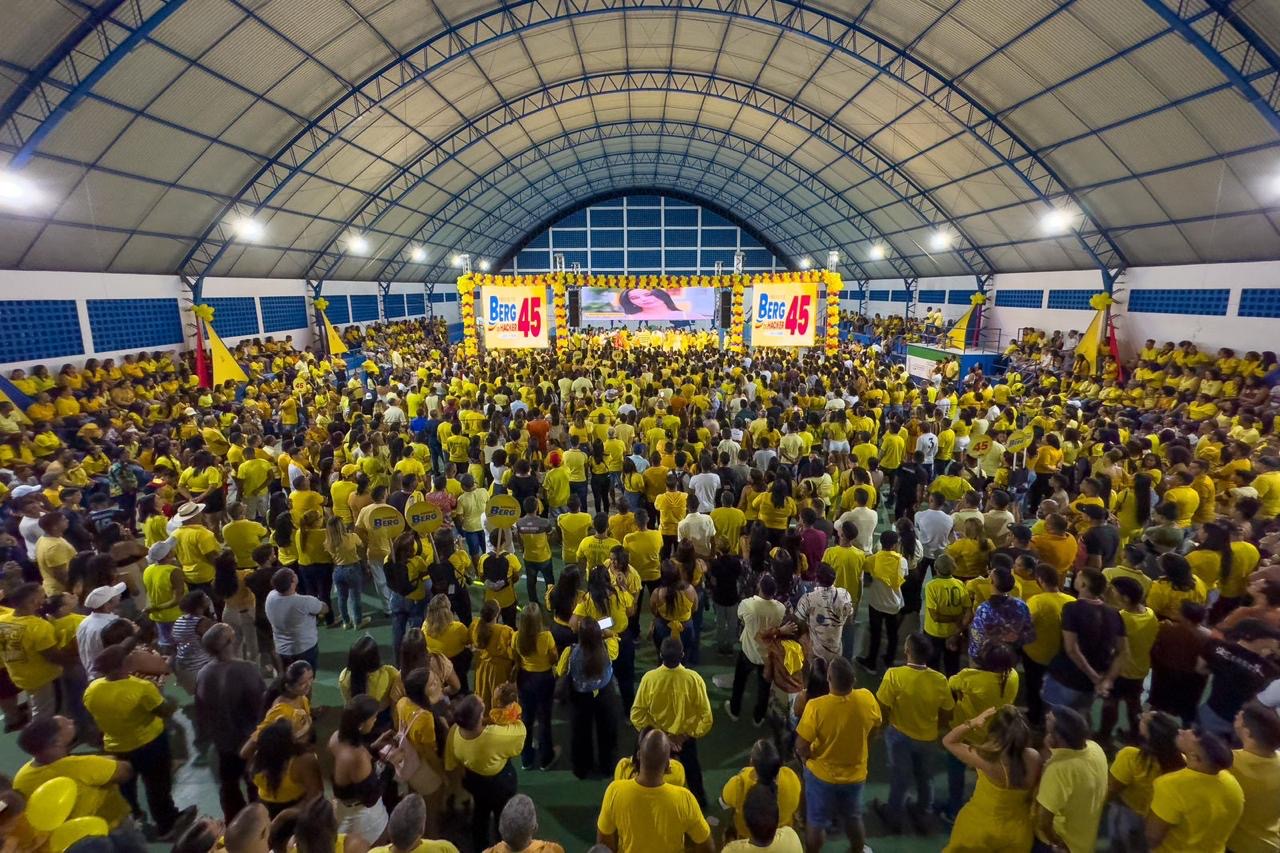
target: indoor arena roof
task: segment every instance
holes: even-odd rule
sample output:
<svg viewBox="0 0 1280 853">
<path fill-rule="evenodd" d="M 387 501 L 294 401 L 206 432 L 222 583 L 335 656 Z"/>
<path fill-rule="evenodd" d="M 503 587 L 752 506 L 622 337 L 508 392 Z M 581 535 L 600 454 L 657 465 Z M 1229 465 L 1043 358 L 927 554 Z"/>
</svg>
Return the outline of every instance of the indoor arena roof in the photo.
<svg viewBox="0 0 1280 853">
<path fill-rule="evenodd" d="M 501 261 L 536 228 L 602 194 L 630 190 L 676 191 L 726 209 L 792 257 L 840 251 L 845 274 L 873 278 L 1280 258 L 1280 2 L 1271 0 L 516 0 L 7 0 L 0 39 L 1 267 L 329 279 L 448 280 L 454 252 Z"/>
</svg>

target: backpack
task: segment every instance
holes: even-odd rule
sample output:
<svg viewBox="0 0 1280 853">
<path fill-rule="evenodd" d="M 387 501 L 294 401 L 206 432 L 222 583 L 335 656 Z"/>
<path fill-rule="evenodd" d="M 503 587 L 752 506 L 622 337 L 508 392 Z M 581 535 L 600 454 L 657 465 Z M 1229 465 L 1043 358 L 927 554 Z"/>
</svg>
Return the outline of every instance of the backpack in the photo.
<svg viewBox="0 0 1280 853">
<path fill-rule="evenodd" d="M 425 796 L 435 792 L 443 783 L 443 779 L 435 768 L 422 760 L 415 747 L 408 739 L 408 734 L 413 725 L 425 711 L 420 710 L 413 715 L 399 732 L 396 738 L 382 749 L 382 757 L 393 768 L 397 781 L 405 783 L 416 793 Z"/>
<path fill-rule="evenodd" d="M 406 597 L 414 591 L 414 585 L 410 579 L 407 564 L 396 561 L 387 561 L 384 565 L 384 570 L 387 586 L 392 592 Z"/>
</svg>

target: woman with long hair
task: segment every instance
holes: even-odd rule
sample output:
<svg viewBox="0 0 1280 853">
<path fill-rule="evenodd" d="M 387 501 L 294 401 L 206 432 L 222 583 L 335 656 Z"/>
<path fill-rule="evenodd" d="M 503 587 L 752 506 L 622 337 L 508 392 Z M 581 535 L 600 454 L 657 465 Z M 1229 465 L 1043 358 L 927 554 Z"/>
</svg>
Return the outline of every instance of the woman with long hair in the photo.
<svg viewBox="0 0 1280 853">
<path fill-rule="evenodd" d="M 1107 818 L 1108 836 L 1112 850 L 1122 853 L 1139 853 L 1148 849 L 1145 840 L 1145 822 L 1149 813 L 1156 777 L 1185 768 L 1185 761 L 1176 741 L 1181 724 L 1177 718 L 1158 710 L 1150 710 L 1140 716 L 1138 726 L 1139 741 L 1137 745 L 1123 747 L 1117 752 L 1110 769 L 1108 795 L 1111 805 Z"/>
<path fill-rule="evenodd" d="M 1141 533 L 1149 524 L 1152 509 L 1159 501 L 1154 491 L 1152 477 L 1145 473 L 1134 474 L 1132 485 L 1112 492 L 1111 507 L 1116 516 L 1122 537 L 1122 542 L 1126 543 Z"/>
<path fill-rule="evenodd" d="M 477 619 L 473 622 L 471 630 L 471 644 L 475 651 L 475 693 L 484 703 L 486 708 L 492 708 L 494 693 L 500 685 L 510 681 L 514 665 L 513 646 L 514 630 L 502 621 L 500 608 L 495 600 L 485 602 Z"/>
<path fill-rule="evenodd" d="M 324 792 L 324 781 L 317 757 L 309 746 L 297 740 L 287 720 L 278 719 L 258 732 L 248 770 L 258 794 L 270 817 L 274 818 L 283 810 L 296 806 L 313 797 L 322 796 Z"/>
<path fill-rule="evenodd" d="M 552 620 L 549 628 L 559 649 L 567 649 L 576 642 L 576 633 L 573 627 L 573 619 L 577 606 L 586 594 L 582 589 L 582 575 L 578 567 L 571 565 L 564 570 L 555 584 L 546 591 L 544 599 Z"/>
<path fill-rule="evenodd" d="M 1208 591 L 1203 581 L 1194 574 L 1187 558 L 1177 553 L 1165 553 L 1158 558 L 1157 566 L 1162 575 L 1152 582 L 1147 592 L 1147 604 L 1160 619 L 1172 621 L 1178 617 L 1183 602 L 1188 601 L 1204 607 L 1207 603 Z"/>
<path fill-rule="evenodd" d="M 333 562 L 332 581 L 337 602 L 338 618 L 343 628 L 362 629 L 370 623 L 363 615 L 361 597 L 363 589 L 363 568 L 359 559 L 360 539 L 342 519 L 335 515 L 329 518 L 325 525 L 324 548 L 331 555 Z"/>
<path fill-rule="evenodd" d="M 404 694 L 393 707 L 393 719 L 396 733 L 402 733 L 405 743 L 412 747 L 419 760 L 419 769 L 405 782 L 411 791 L 422 796 L 427 807 L 427 815 L 424 836 L 436 836 L 439 831 L 439 820 L 447 787 L 444 783 L 444 772 L 440 749 L 446 729 L 446 723 L 436 715 L 435 710 L 447 710 L 432 702 L 430 685 L 434 676 L 428 668 L 417 668 L 406 673 L 404 677 Z"/>
<path fill-rule="evenodd" d="M 457 547 L 457 539 L 454 531 L 443 526 L 433 537 L 435 559 L 430 570 L 433 593 L 447 594 L 455 616 L 465 624 L 469 624 L 472 618 L 472 604 L 469 590 L 475 567 L 468 552 Z"/>
<path fill-rule="evenodd" d="M 556 674 L 566 680 L 570 705 L 571 737 L 571 769 L 577 778 L 585 780 L 592 772 L 606 774 L 612 772 L 616 758 L 617 722 L 621 712 L 620 699 L 613 674 L 612 659 L 616 649 L 616 640 L 606 641 L 596 620 L 582 620 L 578 626 L 576 643 L 561 654 Z"/>
<path fill-rule="evenodd" d="M 326 546 L 326 532 L 323 513 L 318 510 L 308 510 L 302 515 L 295 532 L 295 550 L 301 591 L 318 599 L 327 606 L 323 619 L 325 626 L 334 626 L 336 619 L 330 604 L 332 589 L 333 558 Z"/>
<path fill-rule="evenodd" d="M 271 540 L 277 550 L 277 559 L 281 566 L 297 570 L 298 558 L 296 543 L 296 527 L 292 516 L 287 510 L 275 517 L 271 525 L 272 529 Z"/>
<path fill-rule="evenodd" d="M 687 656 L 696 642 L 696 634 L 691 624 L 694 609 L 697 605 L 697 593 L 683 575 L 678 565 L 671 560 L 663 561 L 659 582 L 650 598 L 650 609 L 655 618 L 651 624 L 652 636 L 656 650 L 660 650 L 663 639 L 673 634 L 679 636 Z"/>
<path fill-rule="evenodd" d="M 770 543 L 776 546 L 780 544 L 791 520 L 798 512 L 796 501 L 791 496 L 790 482 L 784 477 L 777 476 L 768 493 L 759 495 L 754 499 L 753 506 L 760 522 L 766 529 Z"/>
<path fill-rule="evenodd" d="M 948 685 L 956 702 L 951 719 L 959 727 L 962 722 L 991 718 L 983 714 L 992 709 L 1012 704 L 1017 697 L 1020 681 L 1019 675 L 1015 668 L 1017 657 L 1011 646 L 992 642 L 983 649 L 978 660 L 948 679 Z M 954 816 L 960 807 L 964 788 L 964 769 L 966 765 L 961 761 L 949 761 L 947 765 L 948 785 L 948 813 Z M 983 733 L 979 729 L 980 724 L 976 723 L 966 731 L 967 744 L 974 745 L 982 743 Z"/>
<path fill-rule="evenodd" d="M 994 544 L 986 535 L 982 519 L 975 517 L 965 519 L 962 531 L 963 537 L 946 546 L 945 553 L 950 555 L 955 562 L 955 577 L 965 582 L 988 574 L 990 557 L 994 551 Z"/>
<path fill-rule="evenodd" d="M 769 739 L 756 740 L 750 752 L 749 765 L 730 779 L 724 787 L 720 797 L 722 803 L 733 812 L 733 832 L 739 838 L 750 838 L 744 808 L 748 794 L 757 786 L 763 786 L 772 791 L 777 800 L 778 812 L 778 827 L 793 826 L 801 802 L 801 782 L 799 776 L 790 768 L 785 766 L 775 744 Z"/>
<path fill-rule="evenodd" d="M 1201 526 L 1195 547 L 1185 556 L 1194 576 L 1202 581 L 1206 589 L 1212 591 L 1228 584 L 1231 579 L 1233 554 L 1231 546 L 1230 529 L 1225 525 L 1210 521 Z"/>
<path fill-rule="evenodd" d="M 521 768 L 527 770 L 549 768 L 555 761 L 551 727 L 555 680 L 552 670 L 559 656 L 553 634 L 544 628 L 541 608 L 531 601 L 520 612 L 513 648 L 516 665 L 516 682 L 526 726 L 526 737 L 521 757 Z"/>
<path fill-rule="evenodd" d="M 965 851 L 1029 851 L 1034 839 L 1031 806 L 1042 763 L 1040 755 L 1032 745 L 1032 731 L 1023 712 L 1010 704 L 987 708 L 981 714 L 954 727 L 942 740 L 942 745 L 962 767 L 971 767 L 977 771 L 977 785 L 972 796 L 957 815 L 945 853 Z M 971 742 L 975 733 L 983 730 L 987 733 L 976 745 Z"/>
<path fill-rule="evenodd" d="M 384 782 L 379 773 L 375 749 L 382 745 L 373 741 L 379 710 L 379 702 L 368 695 L 360 694 L 349 699 L 341 713 L 337 729 L 329 739 L 328 747 L 333 757 L 332 784 L 340 832 L 360 838 L 365 844 L 372 845 L 380 839 L 387 826 L 388 814 L 383 802 Z M 382 739 L 389 742 L 396 734 L 388 731 Z"/>
<path fill-rule="evenodd" d="M 371 636 L 365 635 L 354 642 L 348 651 L 347 666 L 339 672 L 338 683 L 344 701 L 349 701 L 352 697 L 363 694 L 372 697 L 378 704 L 376 733 L 388 730 L 391 725 L 391 708 L 404 693 L 400 672 L 394 665 L 382 663 L 377 641 Z"/>
<path fill-rule="evenodd" d="M 590 484 L 596 513 L 609 513 L 611 498 L 611 480 L 602 440 L 596 438 L 591 444 L 589 462 Z"/>
<path fill-rule="evenodd" d="M 225 505 L 224 480 L 222 473 L 212 453 L 202 448 L 193 455 L 192 464 L 181 472 L 178 483 L 178 492 L 188 502 L 205 505 L 203 513 L 210 528 L 217 532 L 220 528 L 223 521 Z"/>
<path fill-rule="evenodd" d="M 452 609 L 449 596 L 438 592 L 429 603 L 423 629 L 429 653 L 442 655 L 449 660 L 458 681 L 460 693 L 469 693 L 468 676 L 472 659 L 472 652 L 470 646 L 471 634 L 466 624 L 457 619 Z"/>
<path fill-rule="evenodd" d="M 305 660 L 292 662 L 269 687 L 264 697 L 263 721 L 259 725 L 259 733 L 266 726 L 280 719 L 288 721 L 296 741 L 309 743 L 314 741 L 314 723 L 310 700 L 311 689 L 314 682 L 314 670 Z"/>
</svg>

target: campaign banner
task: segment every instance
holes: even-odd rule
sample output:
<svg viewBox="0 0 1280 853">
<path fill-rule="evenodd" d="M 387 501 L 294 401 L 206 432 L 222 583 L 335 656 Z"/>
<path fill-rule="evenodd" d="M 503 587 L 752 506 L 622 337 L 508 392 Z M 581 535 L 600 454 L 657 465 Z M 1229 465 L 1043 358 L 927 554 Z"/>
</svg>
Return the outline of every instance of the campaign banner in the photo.
<svg viewBox="0 0 1280 853">
<path fill-rule="evenodd" d="M 716 308 L 716 289 L 709 287 L 666 288 L 612 288 L 582 287 L 581 292 L 581 316 L 585 325 L 608 326 L 614 323 L 636 323 L 656 321 L 697 321 L 708 322 L 714 319 Z"/>
<path fill-rule="evenodd" d="M 482 286 L 480 302 L 477 308 L 478 324 L 482 330 L 484 345 L 490 349 L 545 348 L 549 346 L 549 317 L 546 288 L 531 286 Z"/>
<path fill-rule="evenodd" d="M 753 286 L 751 325 L 751 346 L 756 347 L 809 347 L 814 346 L 818 307 L 817 285 L 813 283 L 792 284 L 757 282 Z"/>
</svg>

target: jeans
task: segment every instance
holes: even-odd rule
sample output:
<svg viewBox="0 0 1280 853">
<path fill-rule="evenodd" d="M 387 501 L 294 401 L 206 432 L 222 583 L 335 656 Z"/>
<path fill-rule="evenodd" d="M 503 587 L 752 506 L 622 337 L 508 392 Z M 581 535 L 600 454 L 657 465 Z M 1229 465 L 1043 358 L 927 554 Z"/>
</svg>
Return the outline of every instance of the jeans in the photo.
<svg viewBox="0 0 1280 853">
<path fill-rule="evenodd" d="M 805 796 L 806 822 L 808 826 L 826 830 L 841 826 L 849 819 L 860 819 L 862 815 L 862 798 L 864 786 L 863 782 L 842 784 L 826 782 L 817 777 L 806 767 L 803 772 L 803 777 Z"/>
<path fill-rule="evenodd" d="M 1092 706 L 1096 695 L 1092 690 L 1082 691 L 1063 685 L 1050 674 L 1046 678 L 1040 695 L 1046 705 L 1060 705 L 1069 707 L 1079 712 L 1089 720 Z"/>
<path fill-rule="evenodd" d="M 855 603 L 855 614 L 849 618 L 849 619 L 842 628 L 841 645 L 842 656 L 849 660 L 853 659 L 855 653 L 856 645 L 857 626 L 856 619 L 856 601 Z"/>
<path fill-rule="evenodd" d="M 960 668 L 960 649 L 958 645 L 954 650 L 948 647 L 947 642 L 948 638 L 928 635 L 932 647 L 929 662 L 929 666 L 949 677 L 957 673 Z"/>
<path fill-rule="evenodd" d="M 652 634 L 655 650 L 660 652 L 661 644 L 664 639 L 672 634 L 669 623 L 660 617 L 654 618 Z M 687 664 L 691 658 L 696 641 L 696 633 L 689 623 L 685 623 L 679 635 L 684 651 Z"/>
<path fill-rule="evenodd" d="M 369 558 L 368 565 L 374 585 L 384 603 L 386 615 L 391 616 L 391 593 L 386 581 L 384 568 L 385 558 L 375 560 Z"/>
<path fill-rule="evenodd" d="M 393 660 L 399 662 L 400 650 L 404 636 L 409 628 L 420 628 L 425 617 L 426 605 L 425 597 L 421 600 L 410 600 L 391 590 L 392 602 L 391 608 L 392 624 L 392 640 Z"/>
<path fill-rule="evenodd" d="M 294 662 L 300 660 L 307 662 L 311 667 L 313 672 L 318 670 L 318 644 L 298 654 L 286 654 L 277 650 L 281 660 L 282 671 L 287 668 Z"/>
<path fill-rule="evenodd" d="M 554 578 L 552 560 L 545 561 L 528 561 L 525 565 L 528 600 L 535 603 L 539 603 L 543 600 L 537 595 L 537 584 L 539 575 L 541 574 L 548 589 L 554 584 Z"/>
<path fill-rule="evenodd" d="M 571 496 L 578 498 L 579 511 L 587 512 L 590 505 L 588 501 L 589 490 L 587 480 L 579 482 L 570 481 L 570 490 Z"/>
<path fill-rule="evenodd" d="M 303 566 L 299 564 L 300 584 L 302 591 L 317 598 L 326 604 L 330 604 L 332 587 L 332 564 L 326 563 L 319 563 Z M 331 607 L 323 616 L 324 624 L 329 625 L 333 624 L 335 620 L 333 609 Z"/>
<path fill-rule="evenodd" d="M 735 716 L 740 715 L 747 681 L 754 670 L 756 695 L 753 710 L 753 721 L 758 723 L 764 720 L 768 704 L 770 687 L 764 676 L 764 668 L 762 664 L 753 664 L 743 652 L 739 651 L 736 660 L 730 704 L 730 712 Z"/>
<path fill-rule="evenodd" d="M 172 798 L 172 759 L 167 730 L 152 741 L 130 752 L 116 755 L 119 760 L 129 763 L 136 775 L 127 781 L 120 783 L 121 792 L 136 814 L 141 812 L 137 794 L 137 782 L 140 777 L 146 790 L 151 816 L 160 834 L 165 834 L 172 828 L 178 816 L 178 812 Z"/>
<path fill-rule="evenodd" d="M 340 620 L 344 623 L 357 624 L 363 619 L 361 596 L 363 585 L 363 571 L 359 564 L 337 566 L 334 571 L 333 582 L 336 592 L 336 602 Z"/>
<path fill-rule="evenodd" d="M 888 804 L 889 811 L 896 817 L 901 816 L 905 805 L 907 792 L 914 780 L 916 788 L 916 806 L 927 811 L 932 801 L 932 791 L 929 768 L 929 760 L 933 747 L 932 742 L 915 740 L 891 726 L 886 729 L 885 740 L 890 773 Z"/>
<path fill-rule="evenodd" d="M 713 604 L 717 628 L 718 648 L 723 655 L 731 652 L 738 633 L 737 605 L 729 605 Z"/>
<path fill-rule="evenodd" d="M 610 479 L 608 474 L 591 474 L 590 483 L 596 513 L 608 513 L 610 506 Z"/>
<path fill-rule="evenodd" d="M 1233 722 L 1222 717 L 1206 704 L 1199 706 L 1198 721 L 1202 728 L 1222 738 L 1229 744 L 1233 744 L 1236 740 Z"/>
<path fill-rule="evenodd" d="M 946 810 L 947 814 L 954 818 L 964 804 L 964 793 L 966 766 L 955 756 L 948 753 L 946 757 L 946 769 L 948 794 Z"/>
<path fill-rule="evenodd" d="M 485 535 L 483 530 L 477 531 L 462 531 L 462 535 L 468 552 L 475 560 L 485 553 Z"/>
<path fill-rule="evenodd" d="M 550 763 L 554 755 L 551 726 L 554 697 L 555 676 L 550 670 L 542 672 L 531 672 L 520 670 L 517 677 L 521 706 L 526 728 L 526 736 L 522 756 L 523 766 L 544 766 Z"/>
</svg>

